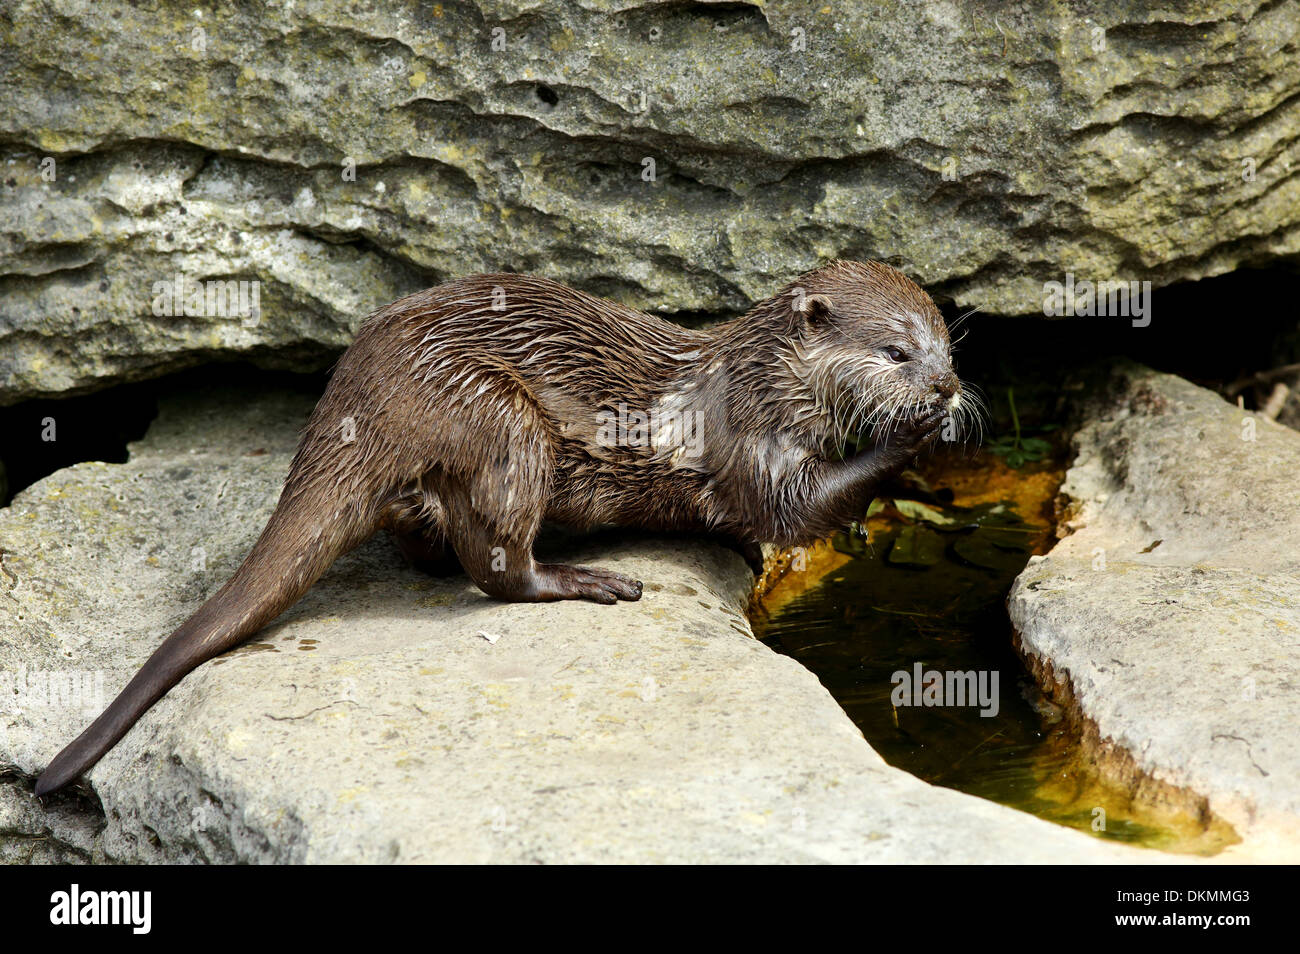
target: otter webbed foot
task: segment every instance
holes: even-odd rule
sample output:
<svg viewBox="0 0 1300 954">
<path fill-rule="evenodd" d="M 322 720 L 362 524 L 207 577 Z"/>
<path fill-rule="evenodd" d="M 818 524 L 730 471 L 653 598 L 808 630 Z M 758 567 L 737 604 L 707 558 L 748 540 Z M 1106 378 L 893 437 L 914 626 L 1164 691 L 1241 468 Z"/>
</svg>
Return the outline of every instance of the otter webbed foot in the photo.
<svg viewBox="0 0 1300 954">
<path fill-rule="evenodd" d="M 620 600 L 637 601 L 642 597 L 643 583 L 628 576 L 599 568 L 558 564 L 540 564 L 536 567 L 539 589 L 539 598 L 549 600 L 574 599 L 585 599 L 604 604 L 613 604 Z"/>
</svg>

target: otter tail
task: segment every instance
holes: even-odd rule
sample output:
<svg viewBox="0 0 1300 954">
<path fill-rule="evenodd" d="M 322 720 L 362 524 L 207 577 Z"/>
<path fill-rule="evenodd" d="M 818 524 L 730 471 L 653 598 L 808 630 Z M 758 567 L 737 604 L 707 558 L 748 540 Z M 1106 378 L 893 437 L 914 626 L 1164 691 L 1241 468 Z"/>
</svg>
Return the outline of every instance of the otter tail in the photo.
<svg viewBox="0 0 1300 954">
<path fill-rule="evenodd" d="M 60 789 L 95 764 L 161 696 L 200 664 L 242 643 L 298 600 L 337 558 L 369 537 L 374 528 L 373 520 L 354 505 L 307 492 L 287 490 L 251 552 L 230 580 L 164 641 L 109 707 L 69 745 L 59 752 L 36 782 L 37 797 Z"/>
</svg>

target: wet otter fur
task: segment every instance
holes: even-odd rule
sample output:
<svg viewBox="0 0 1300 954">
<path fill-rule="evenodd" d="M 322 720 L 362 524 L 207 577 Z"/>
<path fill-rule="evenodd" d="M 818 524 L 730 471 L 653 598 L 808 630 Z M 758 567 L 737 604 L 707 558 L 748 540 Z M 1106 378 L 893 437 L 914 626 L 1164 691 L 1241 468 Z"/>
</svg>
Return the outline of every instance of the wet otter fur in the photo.
<svg viewBox="0 0 1300 954">
<path fill-rule="evenodd" d="M 461 566 L 485 593 L 512 602 L 584 598 L 601 603 L 640 599 L 641 582 L 604 569 L 537 563 L 531 546 L 543 520 L 581 528 L 603 525 L 722 534 L 745 547 L 752 561 L 758 543 L 799 544 L 827 535 L 862 515 L 881 481 L 897 473 L 930 441 L 943 421 L 970 413 L 951 362 L 947 327 L 930 297 L 898 271 L 883 264 L 836 261 L 807 273 L 737 319 L 704 331 L 692 330 L 542 278 L 508 274 L 471 276 L 411 295 L 372 313 L 340 361 L 303 434 L 276 509 L 250 553 L 231 579 L 165 641 L 103 714 L 54 759 L 36 783 L 38 796 L 58 790 L 93 765 L 157 699 L 195 667 L 245 641 L 299 599 L 336 559 L 382 528 L 391 533 L 407 559 L 426 570 Z M 872 436 L 875 445 L 845 460 L 840 454 L 849 433 Z"/>
</svg>

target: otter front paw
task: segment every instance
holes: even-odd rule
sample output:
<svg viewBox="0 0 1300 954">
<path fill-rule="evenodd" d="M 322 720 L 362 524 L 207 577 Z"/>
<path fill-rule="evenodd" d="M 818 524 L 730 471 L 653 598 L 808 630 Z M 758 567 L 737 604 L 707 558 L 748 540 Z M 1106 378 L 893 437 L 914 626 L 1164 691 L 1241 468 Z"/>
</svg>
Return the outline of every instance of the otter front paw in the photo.
<svg viewBox="0 0 1300 954">
<path fill-rule="evenodd" d="M 938 434 L 940 428 L 951 412 L 946 408 L 937 408 L 912 421 L 901 424 L 887 439 L 888 446 L 899 451 L 914 455 L 926 447 Z"/>
</svg>

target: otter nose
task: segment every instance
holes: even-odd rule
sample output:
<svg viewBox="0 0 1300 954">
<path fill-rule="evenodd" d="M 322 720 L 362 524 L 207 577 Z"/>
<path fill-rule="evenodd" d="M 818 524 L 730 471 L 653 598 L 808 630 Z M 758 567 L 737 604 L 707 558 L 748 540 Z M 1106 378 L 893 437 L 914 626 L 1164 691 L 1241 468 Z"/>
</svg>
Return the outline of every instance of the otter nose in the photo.
<svg viewBox="0 0 1300 954">
<path fill-rule="evenodd" d="M 951 372 L 947 372 L 940 375 L 936 375 L 932 379 L 934 389 L 944 400 L 949 399 L 959 390 L 959 381 L 955 374 Z"/>
</svg>

